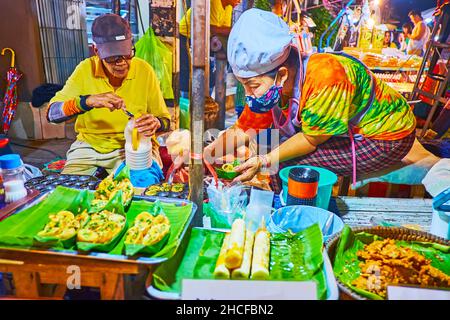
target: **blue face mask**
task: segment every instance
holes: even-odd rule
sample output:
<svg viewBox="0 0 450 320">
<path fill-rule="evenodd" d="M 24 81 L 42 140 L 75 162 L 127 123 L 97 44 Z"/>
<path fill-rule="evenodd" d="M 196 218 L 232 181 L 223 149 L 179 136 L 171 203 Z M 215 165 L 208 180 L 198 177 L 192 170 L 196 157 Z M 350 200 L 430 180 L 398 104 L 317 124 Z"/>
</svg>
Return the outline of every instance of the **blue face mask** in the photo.
<svg viewBox="0 0 450 320">
<path fill-rule="evenodd" d="M 246 102 L 251 111 L 255 113 L 265 113 L 271 110 L 274 106 L 278 104 L 281 99 L 282 90 L 283 86 L 278 86 L 274 83 L 261 97 L 257 98 L 250 96 L 246 96 Z"/>
</svg>

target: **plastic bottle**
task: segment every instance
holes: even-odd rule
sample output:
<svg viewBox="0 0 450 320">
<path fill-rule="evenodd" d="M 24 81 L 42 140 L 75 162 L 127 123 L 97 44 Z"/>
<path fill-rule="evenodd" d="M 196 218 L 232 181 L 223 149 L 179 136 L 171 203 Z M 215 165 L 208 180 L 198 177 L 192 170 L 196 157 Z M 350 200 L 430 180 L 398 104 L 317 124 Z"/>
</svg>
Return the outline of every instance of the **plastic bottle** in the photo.
<svg viewBox="0 0 450 320">
<path fill-rule="evenodd" d="M 124 133 L 126 142 L 125 145 L 125 153 L 126 163 L 130 169 L 135 170 L 143 170 L 152 167 L 152 144 L 151 137 L 147 137 L 142 134 L 138 132 L 135 132 L 135 138 L 137 146 L 136 151 L 133 147 L 133 136 L 134 124 L 135 122 L 133 117 L 128 123 L 125 129 Z"/>
<path fill-rule="evenodd" d="M 3 184 L 5 192 L 5 202 L 8 203 L 16 201 L 23 198 L 27 195 L 27 191 L 24 185 L 25 181 L 24 174 L 24 168 L 22 160 L 18 154 L 9 154 L 0 157 L 0 166 L 3 180 Z"/>
</svg>

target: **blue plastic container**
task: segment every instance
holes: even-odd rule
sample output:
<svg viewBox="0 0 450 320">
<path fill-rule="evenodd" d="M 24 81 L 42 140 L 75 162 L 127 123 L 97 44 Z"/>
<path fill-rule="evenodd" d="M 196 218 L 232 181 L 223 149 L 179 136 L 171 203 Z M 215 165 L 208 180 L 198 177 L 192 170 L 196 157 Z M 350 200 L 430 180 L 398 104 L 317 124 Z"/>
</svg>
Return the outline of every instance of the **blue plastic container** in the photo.
<svg viewBox="0 0 450 320">
<path fill-rule="evenodd" d="M 323 233 L 326 222 L 332 214 L 333 218 L 330 226 L 323 236 L 325 243 L 331 236 L 343 230 L 344 223 L 340 217 L 329 211 L 316 207 L 300 205 L 295 206 L 288 206 L 280 208 L 273 213 L 270 220 L 267 225 L 268 231 L 272 233 L 282 233 L 290 230 L 295 233 L 305 229 L 317 222 Z"/>
<path fill-rule="evenodd" d="M 288 180 L 289 172 L 292 168 L 299 167 L 310 168 L 318 171 L 320 175 L 319 179 L 318 190 L 316 201 L 316 207 L 322 208 L 326 210 L 328 209 L 331 196 L 332 192 L 332 186 L 336 183 L 338 179 L 337 175 L 329 170 L 323 168 L 312 166 L 300 165 L 283 168 L 284 169 L 280 170 L 279 175 L 282 181 L 283 197 L 283 202 L 287 204 L 288 184 Z"/>
</svg>

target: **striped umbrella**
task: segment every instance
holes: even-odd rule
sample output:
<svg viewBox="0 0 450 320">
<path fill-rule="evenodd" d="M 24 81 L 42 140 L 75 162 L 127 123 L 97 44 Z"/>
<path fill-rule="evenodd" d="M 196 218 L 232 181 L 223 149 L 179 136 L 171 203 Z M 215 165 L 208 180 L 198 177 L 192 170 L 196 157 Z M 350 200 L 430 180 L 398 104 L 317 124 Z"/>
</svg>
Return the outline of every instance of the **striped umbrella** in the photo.
<svg viewBox="0 0 450 320">
<path fill-rule="evenodd" d="M 1 53 L 3 56 L 7 50 L 10 51 L 12 56 L 10 68 L 7 72 L 7 85 L 5 93 L 3 100 L 3 111 L 2 115 L 3 123 L 3 131 L 6 135 L 9 130 L 11 122 L 15 114 L 16 109 L 18 104 L 17 97 L 17 83 L 22 75 L 15 67 L 15 52 L 10 48 L 4 48 Z"/>
</svg>

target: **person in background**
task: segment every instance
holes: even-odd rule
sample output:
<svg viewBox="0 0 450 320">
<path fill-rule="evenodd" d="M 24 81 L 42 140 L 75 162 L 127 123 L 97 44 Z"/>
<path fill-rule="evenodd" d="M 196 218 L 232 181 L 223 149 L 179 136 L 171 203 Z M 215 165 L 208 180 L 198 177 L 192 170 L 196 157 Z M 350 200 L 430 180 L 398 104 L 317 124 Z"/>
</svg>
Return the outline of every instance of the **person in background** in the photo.
<svg viewBox="0 0 450 320">
<path fill-rule="evenodd" d="M 405 34 L 402 32 L 401 31 L 398 35 L 399 49 L 402 53 L 406 53 L 407 48 L 407 44 Z"/>
<path fill-rule="evenodd" d="M 423 20 L 420 12 L 413 10 L 408 14 L 413 24 L 414 22 L 414 27 L 411 33 L 406 36 L 409 38 L 409 41 L 407 49 L 407 53 L 417 55 L 422 56 L 425 51 L 427 43 L 431 34 L 429 29 Z"/>
<path fill-rule="evenodd" d="M 233 8 L 239 4 L 241 0 L 211 0 L 210 5 L 210 30 L 211 36 L 217 35 L 218 36 L 227 37 L 231 30 Z M 189 85 L 190 71 L 188 49 L 187 45 L 191 32 L 190 28 L 191 18 L 191 8 L 189 8 L 186 13 L 179 22 L 180 44 L 180 90 L 183 97 L 187 98 L 189 90 Z M 212 65 L 211 63 L 210 82 L 210 87 L 212 87 L 214 78 L 212 70 Z"/>
<path fill-rule="evenodd" d="M 384 37 L 383 44 L 383 48 L 397 48 L 396 44 L 392 41 L 392 35 L 390 31 L 386 31 Z"/>
<path fill-rule="evenodd" d="M 67 174 L 93 175 L 100 166 L 110 172 L 118 168 L 124 159 L 124 146 L 125 142 L 124 131 L 129 119 L 122 108 L 135 115 L 142 114 L 136 121 L 135 127 L 141 134 L 152 138 L 153 169 L 161 171 L 162 165 L 155 133 L 169 130 L 171 117 L 165 104 L 156 74 L 151 66 L 145 61 L 134 56 L 130 26 L 126 20 L 115 14 L 106 14 L 96 18 L 92 26 L 93 39 L 95 43 L 95 56 L 86 59 L 78 65 L 63 87 L 50 101 L 47 111 L 47 118 L 49 122 L 60 123 L 76 117 L 75 129 L 78 134 L 77 139 L 71 146 L 67 154 L 67 161 L 62 173 Z"/>
</svg>

